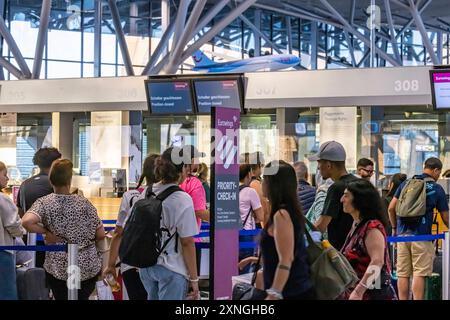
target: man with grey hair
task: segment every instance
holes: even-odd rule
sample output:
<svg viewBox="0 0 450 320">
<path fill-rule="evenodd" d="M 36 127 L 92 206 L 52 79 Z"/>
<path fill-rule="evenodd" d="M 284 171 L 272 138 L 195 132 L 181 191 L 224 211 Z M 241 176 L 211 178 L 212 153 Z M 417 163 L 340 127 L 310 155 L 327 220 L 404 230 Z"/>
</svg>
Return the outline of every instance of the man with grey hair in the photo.
<svg viewBox="0 0 450 320">
<path fill-rule="evenodd" d="M 298 195 L 301 206 L 304 213 L 308 212 L 314 201 L 316 192 L 316 189 L 307 182 L 308 174 L 308 169 L 305 163 L 300 161 L 294 163 L 294 168 L 296 173 L 298 184 Z"/>
</svg>

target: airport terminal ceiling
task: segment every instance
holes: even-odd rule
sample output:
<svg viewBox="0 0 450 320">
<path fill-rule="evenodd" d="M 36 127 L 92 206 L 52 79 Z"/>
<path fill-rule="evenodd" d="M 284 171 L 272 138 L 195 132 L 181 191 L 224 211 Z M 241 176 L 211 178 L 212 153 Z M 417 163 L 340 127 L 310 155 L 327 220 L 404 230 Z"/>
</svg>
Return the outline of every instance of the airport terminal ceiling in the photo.
<svg viewBox="0 0 450 320">
<path fill-rule="evenodd" d="M 284 11 L 284 15 L 289 16 L 289 10 L 292 17 L 302 16 L 306 19 L 316 17 L 318 21 L 338 22 L 337 18 L 327 10 L 326 6 L 319 0 L 259 0 L 251 7 L 255 9 L 259 8 L 281 13 Z M 426 1 L 415 1 L 419 6 L 421 19 L 431 27 L 441 28 L 448 31 L 450 24 L 450 14 L 447 0 L 430 0 Z M 329 4 L 352 23 L 363 26 L 367 21 L 368 14 L 367 9 L 371 4 L 371 0 L 326 0 Z M 161 0 L 146 0 L 142 1 L 124 0 L 117 0 L 117 6 L 122 17 L 131 16 L 141 19 L 149 18 L 161 13 Z M 52 18 L 54 28 L 65 28 L 64 19 L 73 12 L 79 11 L 89 15 L 94 10 L 95 0 L 86 0 L 66 1 L 52 1 L 52 10 L 55 11 Z M 24 14 L 29 15 L 38 25 L 41 6 L 41 1 L 31 0 L 12 0 L 4 2 L 9 6 L 14 8 L 15 14 L 19 9 Z M 394 24 L 398 26 L 403 26 L 412 18 L 406 9 L 409 1 L 401 0 L 390 0 L 390 8 Z M 385 0 L 376 0 L 375 4 L 381 8 L 381 23 L 388 25 Z M 175 13 L 180 4 L 180 0 L 171 0 L 170 5 Z M 207 0 L 206 9 L 225 0 Z M 104 12 L 110 15 L 110 11 L 104 0 Z M 137 6 L 135 13 L 130 12 L 130 5 Z M 231 1 L 237 4 L 244 1 Z M 93 21 L 87 24 L 93 26 Z M 217 17 L 224 15 L 219 13 Z M 61 23 L 57 24 L 59 19 Z"/>
<path fill-rule="evenodd" d="M 4 0 L 0 6 L 8 30 L 2 30 L 4 37 L 2 54 L 6 58 L 0 62 L 5 70 L 4 79 L 91 77 L 187 72 L 194 68 L 192 57 L 198 48 L 216 63 L 266 55 L 293 54 L 301 61 L 290 70 L 368 67 L 436 65 L 450 63 L 450 14 L 445 0 L 410 1 L 400 0 L 376 0 L 374 13 L 375 35 L 371 36 L 368 11 L 371 1 L 341 0 L 288 0 L 284 1 L 264 0 L 231 1 L 227 0 L 181 1 L 158 0 L 146 1 L 102 1 L 94 0 L 60 1 Z M 48 15 L 48 42 L 42 36 L 47 30 L 40 22 Z M 38 65 L 32 70 L 27 70 L 27 65 Z M 176 46 L 171 43 L 171 39 L 178 40 Z M 17 48 L 12 44 L 15 39 Z"/>
</svg>

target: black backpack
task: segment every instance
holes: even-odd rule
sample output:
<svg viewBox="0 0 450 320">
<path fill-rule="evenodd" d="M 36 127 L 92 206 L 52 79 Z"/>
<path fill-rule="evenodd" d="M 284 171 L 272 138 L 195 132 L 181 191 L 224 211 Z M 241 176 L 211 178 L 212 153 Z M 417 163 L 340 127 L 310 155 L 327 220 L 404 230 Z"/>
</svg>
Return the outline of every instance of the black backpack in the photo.
<svg viewBox="0 0 450 320">
<path fill-rule="evenodd" d="M 164 250 L 167 245 L 178 232 L 175 232 L 162 244 L 162 231 L 169 233 L 167 229 L 161 228 L 162 210 L 162 202 L 175 191 L 184 191 L 177 186 L 171 186 L 162 192 L 157 196 L 152 192 L 151 187 L 148 188 L 144 199 L 138 200 L 134 205 L 130 217 L 125 225 L 122 238 L 119 249 L 119 255 L 121 262 L 135 267 L 144 268 L 152 266 L 156 264 L 159 256 Z"/>
</svg>

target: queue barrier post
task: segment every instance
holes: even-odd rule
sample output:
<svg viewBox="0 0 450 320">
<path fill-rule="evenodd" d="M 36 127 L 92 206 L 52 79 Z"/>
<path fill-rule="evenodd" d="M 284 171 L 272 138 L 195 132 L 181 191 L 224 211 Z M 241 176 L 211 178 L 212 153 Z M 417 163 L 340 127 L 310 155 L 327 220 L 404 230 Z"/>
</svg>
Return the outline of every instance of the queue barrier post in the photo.
<svg viewBox="0 0 450 320">
<path fill-rule="evenodd" d="M 450 260 L 450 236 L 449 232 L 446 232 L 442 246 L 442 299 L 445 300 L 449 300 L 449 280 L 450 266 L 449 268 Z"/>
<path fill-rule="evenodd" d="M 68 244 L 68 277 L 67 281 L 68 295 L 68 300 L 78 300 L 78 291 L 81 287 L 81 278 L 80 280 L 81 275 L 80 270 L 78 266 L 78 244 Z"/>
<path fill-rule="evenodd" d="M 27 244 L 31 246 L 35 246 L 37 243 L 37 234 L 35 233 L 28 233 L 27 236 Z M 36 251 L 32 251 L 31 255 L 32 257 L 31 262 L 30 260 L 29 266 L 34 268 L 36 265 Z"/>
</svg>

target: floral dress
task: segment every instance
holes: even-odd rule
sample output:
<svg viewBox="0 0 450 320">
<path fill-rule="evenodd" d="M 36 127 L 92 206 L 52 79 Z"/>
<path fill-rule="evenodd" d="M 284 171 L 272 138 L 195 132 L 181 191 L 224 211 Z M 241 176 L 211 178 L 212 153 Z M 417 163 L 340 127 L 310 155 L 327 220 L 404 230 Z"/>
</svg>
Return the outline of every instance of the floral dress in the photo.
<svg viewBox="0 0 450 320">
<path fill-rule="evenodd" d="M 354 231 L 349 234 L 342 249 L 342 252 L 348 260 L 354 269 L 359 279 L 362 279 L 371 261 L 365 243 L 365 239 L 368 232 L 373 229 L 378 229 L 386 239 L 385 229 L 382 223 L 378 220 L 370 220 L 368 221 L 362 222 L 356 227 Z M 384 262 L 380 275 L 379 289 L 367 289 L 363 297 L 363 300 L 397 300 L 397 296 L 394 289 L 391 284 L 391 267 L 390 258 L 388 252 L 388 245 L 385 240 L 385 257 Z M 343 298 L 348 298 L 353 290 L 352 288 Z"/>
</svg>

